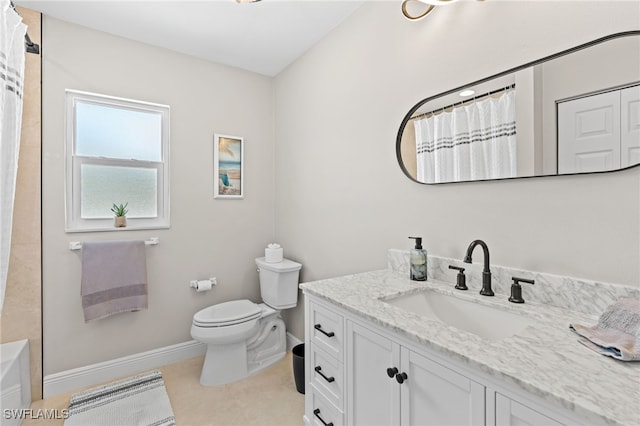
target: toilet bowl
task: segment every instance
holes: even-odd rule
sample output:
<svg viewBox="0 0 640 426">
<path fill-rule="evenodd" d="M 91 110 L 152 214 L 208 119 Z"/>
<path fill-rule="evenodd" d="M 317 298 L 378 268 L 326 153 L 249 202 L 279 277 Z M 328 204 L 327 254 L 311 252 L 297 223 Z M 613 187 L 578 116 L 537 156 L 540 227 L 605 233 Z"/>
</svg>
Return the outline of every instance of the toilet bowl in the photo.
<svg viewBox="0 0 640 426">
<path fill-rule="evenodd" d="M 219 344 L 236 343 L 240 341 L 245 340 L 257 331 L 259 319 L 262 315 L 262 310 L 260 306 L 248 300 L 244 299 L 214 305 L 197 312 L 193 318 L 191 337 L 206 344 Z"/>
<path fill-rule="evenodd" d="M 258 304 L 246 299 L 236 300 L 213 305 L 194 313 L 191 329 L 191 336 L 196 340 L 206 344 L 207 349 L 199 383 L 205 386 L 220 385 L 236 381 L 258 372 L 282 359 L 286 352 L 286 333 L 285 326 L 279 311 L 296 306 L 297 302 L 299 273 L 301 264 L 286 259 L 277 263 L 268 263 L 261 257 L 255 260 L 259 268 L 261 293 L 264 303 Z"/>
</svg>

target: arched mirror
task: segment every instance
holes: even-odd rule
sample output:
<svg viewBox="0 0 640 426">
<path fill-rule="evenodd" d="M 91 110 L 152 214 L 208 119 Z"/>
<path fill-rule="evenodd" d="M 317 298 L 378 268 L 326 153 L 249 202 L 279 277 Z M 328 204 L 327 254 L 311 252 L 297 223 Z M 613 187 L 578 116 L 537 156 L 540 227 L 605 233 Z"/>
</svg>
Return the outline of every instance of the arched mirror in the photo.
<svg viewBox="0 0 640 426">
<path fill-rule="evenodd" d="M 640 165 L 640 30 L 612 35 L 422 100 L 409 111 L 403 120 L 396 140 L 396 153 L 401 169 L 412 180 L 426 184 L 615 171 Z"/>
</svg>

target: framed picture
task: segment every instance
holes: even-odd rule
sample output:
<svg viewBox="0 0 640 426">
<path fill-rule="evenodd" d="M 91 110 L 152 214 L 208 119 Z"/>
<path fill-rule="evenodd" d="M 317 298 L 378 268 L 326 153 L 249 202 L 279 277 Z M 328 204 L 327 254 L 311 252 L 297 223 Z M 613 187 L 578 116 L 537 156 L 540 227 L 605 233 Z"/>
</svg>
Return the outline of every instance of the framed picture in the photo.
<svg viewBox="0 0 640 426">
<path fill-rule="evenodd" d="M 244 159 L 244 143 L 242 137 L 217 134 L 214 135 L 214 198 L 229 198 L 242 199 L 244 194 L 244 173 L 243 169 Z"/>
</svg>

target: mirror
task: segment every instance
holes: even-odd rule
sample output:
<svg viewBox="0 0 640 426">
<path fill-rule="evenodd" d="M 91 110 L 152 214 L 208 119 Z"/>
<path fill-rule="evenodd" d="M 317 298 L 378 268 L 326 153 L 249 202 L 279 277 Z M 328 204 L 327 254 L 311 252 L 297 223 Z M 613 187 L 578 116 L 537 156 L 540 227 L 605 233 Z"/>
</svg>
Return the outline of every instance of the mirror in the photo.
<svg viewBox="0 0 640 426">
<path fill-rule="evenodd" d="M 401 169 L 412 180 L 426 184 L 602 172 L 619 170 L 640 165 L 640 30 L 611 35 L 422 100 L 409 111 L 402 121 L 396 142 L 396 154 Z"/>
</svg>

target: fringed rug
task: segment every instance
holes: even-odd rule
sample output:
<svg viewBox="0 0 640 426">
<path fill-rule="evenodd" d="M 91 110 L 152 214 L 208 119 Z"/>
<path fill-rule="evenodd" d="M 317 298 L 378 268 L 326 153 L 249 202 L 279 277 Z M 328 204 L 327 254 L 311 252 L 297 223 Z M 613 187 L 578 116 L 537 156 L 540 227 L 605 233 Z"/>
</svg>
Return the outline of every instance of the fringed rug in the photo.
<svg viewBox="0 0 640 426">
<path fill-rule="evenodd" d="M 161 374 L 158 370 L 152 372 L 136 376 L 72 395 L 70 401 L 68 412 L 69 417 L 64 422 L 64 426 L 170 426 L 176 424 L 174 416 Z"/>
</svg>

